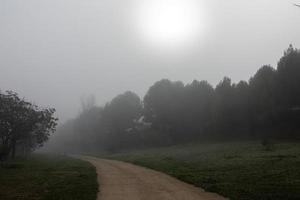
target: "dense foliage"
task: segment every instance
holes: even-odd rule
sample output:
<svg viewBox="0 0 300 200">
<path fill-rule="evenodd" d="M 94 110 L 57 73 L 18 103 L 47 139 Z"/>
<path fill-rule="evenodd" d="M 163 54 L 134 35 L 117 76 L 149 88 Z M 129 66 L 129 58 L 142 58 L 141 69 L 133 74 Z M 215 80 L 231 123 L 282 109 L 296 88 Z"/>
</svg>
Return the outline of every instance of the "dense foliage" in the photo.
<svg viewBox="0 0 300 200">
<path fill-rule="evenodd" d="M 157 82 L 150 88 L 142 101 L 131 91 L 118 96 L 105 106 L 101 108 L 94 106 L 84 109 L 77 118 L 66 123 L 61 127 L 58 134 L 62 149 L 71 150 L 90 151 L 104 149 L 113 151 L 123 148 L 150 145 L 160 145 L 178 143 L 204 138 L 221 139 L 239 139 L 243 138 L 264 139 L 272 137 L 283 138 L 292 138 L 299 137 L 300 126 L 299 122 L 300 118 L 300 51 L 290 46 L 278 63 L 277 70 L 267 65 L 260 68 L 250 80 L 237 83 L 232 83 L 230 78 L 225 77 L 215 88 L 205 81 L 195 81 L 186 85 L 179 81 L 175 82 L 165 79 Z"/>
<path fill-rule="evenodd" d="M 35 105 L 20 98 L 19 98 L 18 94 L 11 91 L 8 91 L 4 93 L 0 93 L 0 160 L 7 158 L 11 154 L 12 157 L 14 157 L 18 148 L 21 153 L 27 153 L 37 148 L 42 146 L 45 141 L 48 140 L 49 134 L 55 130 L 56 124 L 56 119 L 53 115 L 55 111 L 53 108 L 47 109 L 42 109 Z"/>
</svg>

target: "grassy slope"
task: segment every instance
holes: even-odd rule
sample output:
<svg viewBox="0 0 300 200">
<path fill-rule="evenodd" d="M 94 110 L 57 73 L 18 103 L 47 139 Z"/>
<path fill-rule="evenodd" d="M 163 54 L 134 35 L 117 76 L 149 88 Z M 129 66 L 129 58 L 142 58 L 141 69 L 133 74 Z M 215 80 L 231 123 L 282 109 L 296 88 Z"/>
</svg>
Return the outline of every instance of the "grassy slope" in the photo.
<svg viewBox="0 0 300 200">
<path fill-rule="evenodd" d="M 164 172 L 185 181 L 204 188 L 209 191 L 216 192 L 228 197 L 233 200 L 293 200 L 300 199 L 300 143 L 284 143 L 276 144 L 273 151 L 265 151 L 259 143 L 255 142 L 241 143 L 205 144 L 191 145 L 187 145 L 136 151 L 112 155 L 108 158 L 123 160 Z"/>
<path fill-rule="evenodd" d="M 96 195 L 98 188 L 95 169 L 89 163 L 63 156 L 38 155 L 34 155 L 26 159 L 18 159 L 0 164 L 0 199 L 3 200 L 50 200 L 92 200 L 96 199 Z"/>
</svg>

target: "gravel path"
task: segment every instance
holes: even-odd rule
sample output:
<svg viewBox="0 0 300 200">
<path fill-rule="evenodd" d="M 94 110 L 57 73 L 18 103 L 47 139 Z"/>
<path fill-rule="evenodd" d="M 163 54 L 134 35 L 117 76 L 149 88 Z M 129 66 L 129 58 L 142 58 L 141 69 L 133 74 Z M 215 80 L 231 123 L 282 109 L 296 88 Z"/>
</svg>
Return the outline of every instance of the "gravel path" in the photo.
<svg viewBox="0 0 300 200">
<path fill-rule="evenodd" d="M 225 198 L 213 193 L 209 193 L 201 189 L 180 181 L 170 176 L 150 169 L 148 169 L 131 164 L 119 161 L 101 159 L 93 157 L 81 156 L 80 158 L 93 164 L 96 168 L 98 176 L 98 181 L 100 186 L 97 200 L 225 200 Z"/>
</svg>

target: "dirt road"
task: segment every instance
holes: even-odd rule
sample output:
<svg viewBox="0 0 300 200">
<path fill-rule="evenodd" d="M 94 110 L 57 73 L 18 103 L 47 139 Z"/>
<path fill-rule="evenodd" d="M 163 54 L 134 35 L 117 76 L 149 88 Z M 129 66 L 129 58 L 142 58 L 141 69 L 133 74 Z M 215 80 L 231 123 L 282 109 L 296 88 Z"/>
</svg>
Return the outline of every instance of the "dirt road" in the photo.
<svg viewBox="0 0 300 200">
<path fill-rule="evenodd" d="M 100 186 L 97 200 L 224 200 L 226 199 L 216 194 L 206 192 L 201 189 L 180 181 L 165 174 L 131 164 L 119 161 L 108 160 L 85 156 L 80 158 L 93 164 L 96 168 L 98 176 L 98 181 Z"/>
</svg>

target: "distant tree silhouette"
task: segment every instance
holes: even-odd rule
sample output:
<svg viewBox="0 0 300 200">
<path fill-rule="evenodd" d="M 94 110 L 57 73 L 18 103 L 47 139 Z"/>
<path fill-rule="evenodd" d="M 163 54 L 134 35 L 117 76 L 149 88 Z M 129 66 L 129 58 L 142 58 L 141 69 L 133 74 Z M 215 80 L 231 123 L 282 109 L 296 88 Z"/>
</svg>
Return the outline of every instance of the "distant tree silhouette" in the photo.
<svg viewBox="0 0 300 200">
<path fill-rule="evenodd" d="M 215 127 L 217 132 L 230 133 L 230 131 L 232 131 L 234 123 L 234 115 L 233 115 L 235 107 L 234 102 L 234 86 L 231 82 L 231 79 L 227 77 L 224 77 L 222 81 L 216 86 L 215 91 L 216 94 L 214 102 L 214 111 Z"/>
<path fill-rule="evenodd" d="M 231 115 L 232 115 L 234 119 L 233 126 L 234 126 L 232 130 L 235 135 L 235 137 L 244 137 L 248 138 L 249 136 L 253 136 L 254 131 L 253 122 L 252 124 L 253 119 L 251 115 L 253 111 L 250 106 L 250 100 L 251 96 L 250 92 L 250 88 L 249 84 L 245 81 L 240 81 L 237 85 L 233 85 L 234 89 L 234 110 L 233 110 Z"/>
<path fill-rule="evenodd" d="M 183 97 L 185 106 L 182 113 L 184 122 L 184 126 L 183 128 L 185 135 L 195 137 L 208 133 L 212 127 L 213 123 L 213 102 L 215 97 L 215 93 L 213 87 L 206 81 L 198 81 L 194 80 L 192 83 L 185 86 L 185 92 Z"/>
<path fill-rule="evenodd" d="M 155 128 L 164 134 L 166 134 L 164 138 L 168 138 L 168 140 L 174 140 L 179 139 L 178 137 L 181 131 L 181 128 L 183 124 L 183 113 L 184 109 L 183 104 L 184 90 L 184 86 L 182 82 L 172 82 L 164 78 L 163 80 L 156 82 L 148 91 L 144 98 L 144 111 L 146 118 L 146 120 L 151 122 Z"/>
<path fill-rule="evenodd" d="M 116 97 L 102 108 L 92 107 L 67 124 L 64 128 L 71 135 L 77 133 L 78 143 L 97 144 L 110 150 L 116 151 L 123 148 L 130 148 L 148 144 L 157 145 L 188 142 L 204 138 L 217 139 L 261 139 L 264 143 L 272 138 L 295 138 L 300 136 L 300 51 L 290 45 L 279 62 L 276 69 L 268 65 L 263 66 L 247 81 L 241 81 L 236 84 L 232 82 L 230 78 L 224 77 L 214 89 L 207 81 L 199 81 L 195 80 L 191 83 L 185 85 L 179 81 L 171 81 L 167 79 L 163 79 L 153 84 L 146 93 L 142 103 L 137 95 L 130 91 Z M 137 121 L 148 122 L 152 127 L 148 130 L 135 128 Z"/>
<path fill-rule="evenodd" d="M 299 90 L 300 82 L 300 51 L 296 49 L 291 45 L 290 46 L 285 52 L 284 55 L 280 60 L 278 64 L 277 70 L 278 72 L 278 82 L 280 89 L 279 95 L 280 101 L 280 105 L 286 108 L 299 107 L 300 105 L 300 88 Z"/>
<path fill-rule="evenodd" d="M 134 125 L 134 120 L 139 118 L 141 116 L 142 108 L 142 104 L 140 98 L 135 93 L 128 91 L 123 94 L 119 95 L 113 99 L 110 103 L 106 104 L 103 111 L 103 117 L 105 121 L 106 130 L 109 135 L 111 147 L 113 150 L 120 148 L 126 143 L 126 138 L 130 129 L 133 129 Z"/>
<path fill-rule="evenodd" d="M 254 121 L 254 126 L 258 129 L 264 129 L 270 127 L 274 121 L 274 117 L 276 110 L 276 79 L 277 73 L 275 69 L 270 66 L 262 66 L 250 80 L 249 83 L 250 87 L 251 109 Z"/>
</svg>

